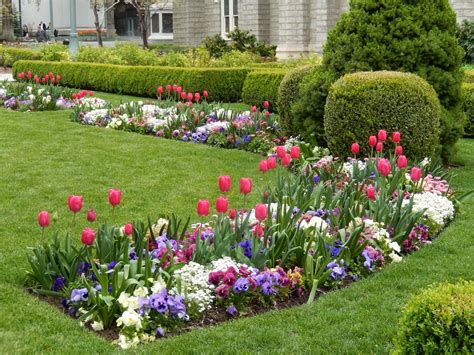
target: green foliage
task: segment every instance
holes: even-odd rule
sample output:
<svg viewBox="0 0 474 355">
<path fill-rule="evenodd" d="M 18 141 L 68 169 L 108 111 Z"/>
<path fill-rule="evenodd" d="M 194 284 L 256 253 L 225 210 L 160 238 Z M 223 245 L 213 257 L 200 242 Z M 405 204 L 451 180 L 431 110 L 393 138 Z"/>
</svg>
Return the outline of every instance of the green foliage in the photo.
<svg viewBox="0 0 474 355">
<path fill-rule="evenodd" d="M 216 35 L 208 37 L 206 37 L 203 41 L 201 45 L 210 53 L 213 58 L 219 58 L 224 54 L 230 51 L 230 48 L 226 41 L 218 34 L 216 34 Z"/>
<path fill-rule="evenodd" d="M 474 63 L 474 21 L 465 20 L 462 24 L 458 25 L 456 33 L 457 38 L 461 47 L 463 48 L 464 52 L 464 57 L 463 62 L 467 64 Z"/>
<path fill-rule="evenodd" d="M 474 281 L 462 281 L 456 284 L 444 283 L 431 286 L 420 292 L 411 299 L 403 310 L 399 325 L 398 336 L 394 339 L 397 345 L 396 354 L 451 354 L 455 353 L 472 354 L 474 350 L 472 335 L 474 331 L 474 320 L 473 316 L 474 306 Z"/>
<path fill-rule="evenodd" d="M 460 68 L 463 54 L 455 36 L 456 26 L 456 16 L 447 0 L 422 0 L 418 1 L 408 0 L 352 0 L 350 4 L 350 11 L 342 15 L 336 26 L 329 34 L 324 51 L 323 67 L 334 80 L 345 74 L 357 71 L 368 71 L 391 70 L 415 73 L 428 81 L 435 89 L 443 106 L 450 111 L 450 116 L 462 120 L 458 115 L 461 96 L 460 84 L 462 79 Z M 321 83 L 321 73 L 315 73 L 314 85 L 305 85 L 302 94 L 302 101 L 311 106 L 305 109 L 302 104 L 298 106 L 302 109 L 300 121 L 313 121 L 307 125 L 312 131 L 322 126 L 324 100 L 308 100 L 303 97 L 315 95 L 312 91 L 324 92 L 317 85 L 328 86 L 327 82 Z M 450 144 L 459 138 L 458 131 L 446 132 L 452 138 Z M 448 146 L 443 149 L 443 156 L 447 157 L 452 147 Z"/>
<path fill-rule="evenodd" d="M 245 79 L 251 69 L 237 68 L 214 68 L 210 69 L 198 68 L 179 68 L 135 66 L 123 66 L 86 63 L 60 62 L 19 61 L 15 64 L 13 69 L 14 75 L 22 71 L 26 72 L 30 70 L 34 74 L 43 75 L 51 71 L 61 76 L 61 84 L 69 87 L 82 88 L 142 96 L 155 97 L 157 86 L 175 83 L 182 86 L 184 91 L 194 92 L 207 90 L 209 94 L 209 100 L 214 101 L 235 102 L 240 100 Z"/>
<path fill-rule="evenodd" d="M 465 135 L 470 137 L 474 136 L 474 83 L 464 83 L 462 89 L 463 87 L 463 105 L 464 111 L 467 116 L 467 119 L 465 127 Z"/>
<path fill-rule="evenodd" d="M 69 61 L 70 59 L 67 46 L 57 43 L 49 43 L 40 47 L 40 54 L 41 60 L 46 61 Z"/>
<path fill-rule="evenodd" d="M 157 56 L 156 52 L 141 48 L 137 44 L 126 42 L 117 42 L 115 46 L 114 51 L 127 65 L 157 65 Z"/>
<path fill-rule="evenodd" d="M 270 110 L 277 111 L 277 104 L 278 90 L 282 81 L 286 74 L 286 70 L 273 69 L 275 70 L 255 71 L 248 74 L 243 87 L 242 98 L 245 103 L 261 107 L 265 100 L 270 103 Z"/>
<path fill-rule="evenodd" d="M 468 69 L 464 71 L 464 81 L 468 83 L 474 83 L 474 69 Z"/>
<path fill-rule="evenodd" d="M 295 136 L 300 133 L 295 128 L 293 121 L 293 115 L 291 111 L 291 107 L 293 103 L 299 96 L 299 87 L 302 80 L 313 70 L 313 66 L 309 65 L 297 67 L 286 74 L 281 83 L 278 90 L 277 105 L 280 118 L 280 126 L 291 135 Z"/>
<path fill-rule="evenodd" d="M 81 46 L 75 59 L 79 62 L 97 63 L 114 64 L 125 64 L 125 61 L 121 58 L 114 52 L 112 48 L 85 46 Z"/>
<path fill-rule="evenodd" d="M 327 100 L 324 123 L 327 140 L 331 152 L 337 156 L 344 157 L 350 155 L 350 145 L 354 142 L 359 142 L 363 154 L 369 153 L 368 138 L 382 128 L 389 132 L 399 131 L 403 138 L 403 146 L 405 155 L 421 158 L 428 156 L 432 156 L 439 142 L 441 111 L 441 107 L 435 91 L 425 80 L 413 74 L 394 72 L 362 72 L 347 75 L 337 81 L 331 88 Z"/>
<path fill-rule="evenodd" d="M 15 62 L 19 60 L 38 60 L 41 58 L 41 54 L 37 51 L 21 48 L 8 47 L 0 45 L 0 65 L 7 67 L 12 67 Z"/>
</svg>

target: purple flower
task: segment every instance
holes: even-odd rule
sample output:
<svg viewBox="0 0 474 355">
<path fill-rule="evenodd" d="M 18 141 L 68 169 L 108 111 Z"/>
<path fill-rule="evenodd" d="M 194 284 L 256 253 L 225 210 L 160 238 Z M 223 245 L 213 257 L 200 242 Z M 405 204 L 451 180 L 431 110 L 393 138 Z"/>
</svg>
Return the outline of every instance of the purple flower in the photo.
<svg viewBox="0 0 474 355">
<path fill-rule="evenodd" d="M 319 175 L 315 175 L 313 178 L 314 183 L 317 184 L 319 183 L 320 179 Z"/>
<path fill-rule="evenodd" d="M 271 282 L 266 282 L 261 285 L 261 293 L 264 295 L 276 295 L 277 293 L 277 292 L 272 286 Z"/>
<path fill-rule="evenodd" d="M 53 284 L 52 286 L 52 290 L 57 292 L 58 291 L 63 289 L 65 284 L 65 278 L 61 276 L 55 279 Z"/>
<path fill-rule="evenodd" d="M 235 283 L 233 287 L 234 292 L 237 294 L 248 291 L 249 289 L 249 283 L 247 279 L 243 277 L 240 277 Z"/>
<path fill-rule="evenodd" d="M 339 265 L 337 262 L 334 261 L 329 263 L 328 262 L 327 267 L 328 269 L 332 269 L 331 275 L 330 275 L 333 280 L 341 279 L 344 278 L 345 274 L 345 269 L 344 267 Z"/>
<path fill-rule="evenodd" d="M 110 270 L 113 269 L 117 264 L 117 262 L 113 260 L 113 261 L 109 263 L 107 267 L 109 271 Z"/>
<path fill-rule="evenodd" d="M 88 299 L 88 292 L 87 288 L 84 288 L 80 289 L 73 289 L 71 293 L 70 300 L 73 303 L 82 302 L 86 302 Z"/>
<path fill-rule="evenodd" d="M 164 313 L 168 311 L 168 306 L 166 298 L 161 295 L 155 294 L 154 294 L 150 296 L 149 300 L 150 308 L 154 309 L 158 312 L 160 313 Z"/>
<path fill-rule="evenodd" d="M 238 312 L 235 306 L 231 305 L 227 308 L 226 312 L 228 312 L 226 313 L 232 316 L 235 316 L 237 313 Z"/>
<path fill-rule="evenodd" d="M 165 332 L 164 332 L 163 328 L 159 327 L 156 330 L 156 336 L 159 337 L 164 337 Z"/>
</svg>

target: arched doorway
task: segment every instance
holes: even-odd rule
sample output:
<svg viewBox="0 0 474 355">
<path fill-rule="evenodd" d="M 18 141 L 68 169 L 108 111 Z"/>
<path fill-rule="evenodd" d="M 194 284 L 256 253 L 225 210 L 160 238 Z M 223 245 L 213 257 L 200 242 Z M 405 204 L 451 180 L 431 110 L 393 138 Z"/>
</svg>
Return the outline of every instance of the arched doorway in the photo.
<svg viewBox="0 0 474 355">
<path fill-rule="evenodd" d="M 125 4 L 123 0 L 115 6 L 114 13 L 114 18 L 116 33 L 119 36 L 123 36 L 134 37 L 140 35 L 139 28 L 139 23 L 136 9 L 130 4 Z"/>
</svg>

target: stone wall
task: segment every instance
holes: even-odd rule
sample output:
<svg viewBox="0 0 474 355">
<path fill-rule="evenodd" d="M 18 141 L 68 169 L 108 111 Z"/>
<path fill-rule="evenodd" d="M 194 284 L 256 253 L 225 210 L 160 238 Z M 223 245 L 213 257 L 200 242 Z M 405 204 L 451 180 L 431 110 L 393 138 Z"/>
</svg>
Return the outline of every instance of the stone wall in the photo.
<svg viewBox="0 0 474 355">
<path fill-rule="evenodd" d="M 453 8 L 457 14 L 459 23 L 460 21 L 467 20 L 474 21 L 474 0 L 450 0 L 450 2 Z"/>
</svg>

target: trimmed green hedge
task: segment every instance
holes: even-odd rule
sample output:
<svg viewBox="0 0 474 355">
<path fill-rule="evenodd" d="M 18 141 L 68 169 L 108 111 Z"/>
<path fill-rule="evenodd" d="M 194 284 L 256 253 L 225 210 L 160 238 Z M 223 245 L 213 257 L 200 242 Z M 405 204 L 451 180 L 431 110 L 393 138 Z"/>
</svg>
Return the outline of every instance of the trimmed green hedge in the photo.
<svg viewBox="0 0 474 355">
<path fill-rule="evenodd" d="M 474 350 L 474 343 L 472 337 L 474 333 L 474 281 L 463 281 L 456 284 L 445 283 L 431 286 L 413 297 L 403 309 L 400 321 L 398 334 L 394 340 L 396 344 L 395 354 L 472 354 Z"/>
<path fill-rule="evenodd" d="M 462 87 L 463 91 L 463 109 L 467 116 L 467 121 L 465 127 L 465 136 L 474 137 L 474 82 L 470 83 L 464 83 Z"/>
<path fill-rule="evenodd" d="M 270 105 L 270 110 L 277 111 L 277 100 L 279 87 L 283 79 L 287 72 L 286 70 L 274 69 L 275 70 L 255 71 L 248 74 L 243 87 L 242 96 L 244 103 L 261 107 L 264 101 L 269 101 Z"/>
<path fill-rule="evenodd" d="M 442 112 L 440 102 L 435 91 L 431 85 L 419 76 L 413 74 L 385 71 L 379 72 L 361 72 L 347 75 L 335 82 L 330 89 L 325 108 L 324 126 L 329 148 L 336 156 L 345 157 L 350 156 L 350 147 L 353 142 L 359 142 L 362 154 L 366 154 L 370 152 L 367 142 L 368 137 L 383 128 L 389 132 L 400 131 L 402 138 L 402 144 L 405 154 L 411 157 L 423 158 L 427 156 L 432 156 L 440 141 L 440 124 Z"/>
<path fill-rule="evenodd" d="M 31 50 L 32 49 L 14 48 L 10 47 L 0 46 L 0 65 L 7 67 L 12 67 L 14 63 L 20 60 L 41 60 L 41 54 L 39 51 Z"/>
<path fill-rule="evenodd" d="M 184 91 L 193 92 L 207 90 L 209 94 L 209 99 L 213 101 L 232 102 L 240 101 L 245 80 L 251 69 L 241 68 L 184 68 L 137 66 L 129 66 L 87 63 L 63 62 L 17 61 L 12 69 L 15 76 L 18 72 L 29 70 L 33 73 L 43 75 L 51 71 L 62 76 L 61 82 L 64 86 L 141 96 L 155 97 L 158 85 L 175 84 L 181 85 Z"/>
<path fill-rule="evenodd" d="M 464 82 L 470 83 L 474 83 L 474 69 L 464 70 Z"/>
</svg>

